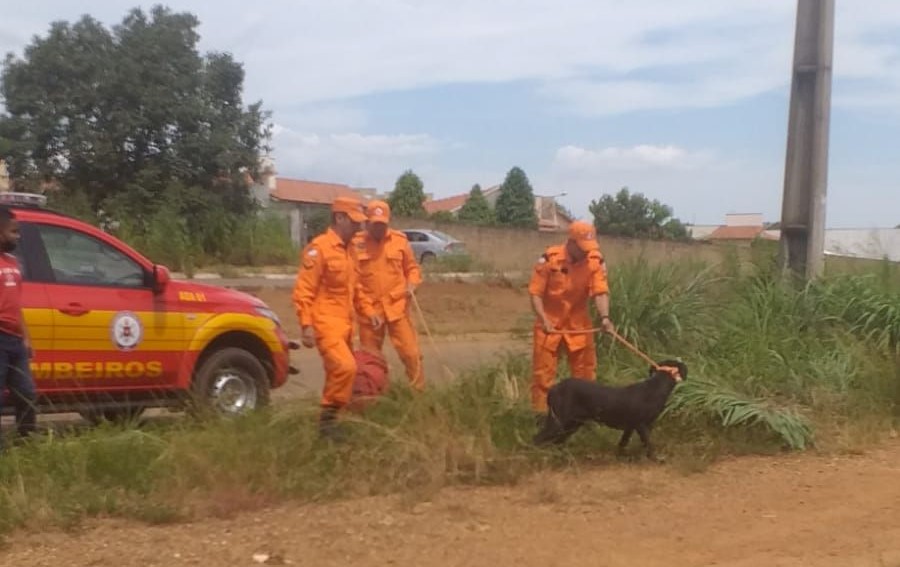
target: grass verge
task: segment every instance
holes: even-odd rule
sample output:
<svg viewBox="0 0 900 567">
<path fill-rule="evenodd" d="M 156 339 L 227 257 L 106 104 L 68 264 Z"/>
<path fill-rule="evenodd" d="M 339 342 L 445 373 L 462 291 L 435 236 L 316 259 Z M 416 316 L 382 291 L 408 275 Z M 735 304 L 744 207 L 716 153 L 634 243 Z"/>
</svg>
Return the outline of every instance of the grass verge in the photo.
<svg viewBox="0 0 900 567">
<path fill-rule="evenodd" d="M 191 421 L 129 429 L 106 426 L 77 433 L 48 435 L 10 451 L 0 459 L 0 532 L 24 526 L 70 526 L 90 516 L 121 516 L 156 523 L 209 515 L 221 516 L 283 500 L 311 501 L 400 492 L 423 497 L 447 485 L 514 483 L 529 473 L 579 463 L 605 463 L 611 461 L 618 433 L 602 428 L 586 428 L 562 449 L 538 450 L 529 443 L 536 427 L 528 405 L 530 368 L 526 359 L 509 357 L 493 365 L 471 370 L 452 383 L 432 387 L 419 397 L 400 386 L 360 416 L 348 417 L 349 442 L 338 447 L 319 441 L 315 428 L 315 409 L 299 404 L 282 406 L 233 421 Z M 891 431 L 900 409 L 900 297 L 892 280 L 880 274 L 839 276 L 800 288 L 781 284 L 765 257 L 750 266 L 709 268 L 682 264 L 649 268 L 638 261 L 611 267 L 614 317 L 621 330 L 658 358 L 680 355 L 689 365 L 689 379 L 676 391 L 653 439 L 681 470 L 696 472 L 721 454 L 768 453 L 795 449 L 852 450 Z M 615 384 L 641 379 L 648 371 L 624 350 L 605 339 L 598 341 L 601 380 Z"/>
</svg>

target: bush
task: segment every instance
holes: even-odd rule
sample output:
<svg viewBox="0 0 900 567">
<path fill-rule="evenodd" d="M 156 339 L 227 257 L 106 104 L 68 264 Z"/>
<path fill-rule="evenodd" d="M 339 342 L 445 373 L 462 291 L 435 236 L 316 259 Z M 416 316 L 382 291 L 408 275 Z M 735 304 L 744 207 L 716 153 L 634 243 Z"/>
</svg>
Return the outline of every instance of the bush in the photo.
<svg viewBox="0 0 900 567">
<path fill-rule="evenodd" d="M 191 275 L 199 265 L 228 264 L 241 266 L 294 265 L 299 252 L 290 237 L 290 221 L 282 215 L 250 209 L 241 214 L 229 213 L 218 200 L 195 188 L 174 185 L 167 188 L 163 196 L 157 199 L 138 186 L 131 186 L 128 191 L 106 200 L 100 213 L 94 212 L 87 198 L 79 192 L 61 191 L 48 194 L 49 207 L 105 229 L 135 248 L 152 260 Z M 326 208 L 315 212 L 309 222 L 313 236 L 326 229 L 330 220 L 330 212 Z"/>
<path fill-rule="evenodd" d="M 290 237 L 289 220 L 273 213 L 260 214 L 254 211 L 244 216 L 231 215 L 216 207 L 210 207 L 196 213 L 193 217 L 185 215 L 176 199 L 164 203 L 143 223 L 129 219 L 126 215 L 112 214 L 116 228 L 112 232 L 152 260 L 191 275 L 197 266 L 217 263 L 250 266 L 294 264 L 298 252 Z"/>
<path fill-rule="evenodd" d="M 290 224 L 288 219 L 274 214 L 266 214 L 242 220 L 238 225 L 232 238 L 234 245 L 230 251 L 222 258 L 229 263 L 239 265 L 259 266 L 266 265 L 282 265 L 295 263 L 298 252 L 290 237 Z"/>
<path fill-rule="evenodd" d="M 437 256 L 425 262 L 422 267 L 427 271 L 434 273 L 468 273 L 472 271 L 476 268 L 477 264 L 475 260 L 471 255 L 463 253 L 449 254 Z"/>
</svg>

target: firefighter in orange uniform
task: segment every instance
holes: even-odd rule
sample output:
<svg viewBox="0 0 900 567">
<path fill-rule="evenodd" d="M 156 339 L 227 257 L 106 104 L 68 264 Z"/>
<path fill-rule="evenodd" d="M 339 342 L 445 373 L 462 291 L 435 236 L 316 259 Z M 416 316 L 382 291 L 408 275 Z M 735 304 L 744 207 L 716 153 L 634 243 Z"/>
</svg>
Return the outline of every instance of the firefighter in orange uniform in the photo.
<svg viewBox="0 0 900 567">
<path fill-rule="evenodd" d="M 368 219 L 366 231 L 354 236 L 353 246 L 358 262 L 358 282 L 360 296 L 370 299 L 374 311 L 366 311 L 368 304 L 361 302 L 359 337 L 362 348 L 381 352 L 386 332 L 390 334 L 391 341 L 405 367 L 410 386 L 420 392 L 424 387 L 424 371 L 415 328 L 409 315 L 410 298 L 415 289 L 422 282 L 421 272 L 405 234 L 389 228 L 390 210 L 388 204 L 382 201 L 371 201 L 366 208 Z M 369 322 L 374 315 L 385 324 L 374 328 Z"/>
<path fill-rule="evenodd" d="M 614 331 L 614 327 L 609 317 L 609 292 L 606 267 L 597 242 L 593 226 L 583 221 L 577 221 L 570 224 L 568 241 L 564 244 L 547 248 L 536 264 L 529 285 L 532 307 L 536 317 L 534 328 L 532 406 L 540 419 L 547 410 L 547 393 L 555 379 L 560 348 L 565 345 L 572 377 L 590 380 L 595 379 L 597 361 L 593 334 L 559 334 L 551 331 L 591 329 L 592 325 L 588 300 L 592 297 L 604 332 Z"/>
<path fill-rule="evenodd" d="M 337 198 L 332 205 L 332 223 L 328 230 L 317 237 L 304 249 L 293 292 L 293 302 L 302 330 L 302 344 L 309 348 L 316 346 L 323 360 L 325 380 L 321 401 L 320 434 L 324 437 L 339 440 L 336 424 L 337 412 L 350 401 L 357 366 L 351 348 L 354 311 L 354 305 L 366 305 L 366 298 L 356 295 L 356 275 L 355 262 L 350 241 L 366 219 L 361 203 L 354 198 Z M 382 322 L 374 315 L 369 321 L 370 327 L 379 328 Z M 370 312 L 372 307 L 360 307 Z"/>
</svg>

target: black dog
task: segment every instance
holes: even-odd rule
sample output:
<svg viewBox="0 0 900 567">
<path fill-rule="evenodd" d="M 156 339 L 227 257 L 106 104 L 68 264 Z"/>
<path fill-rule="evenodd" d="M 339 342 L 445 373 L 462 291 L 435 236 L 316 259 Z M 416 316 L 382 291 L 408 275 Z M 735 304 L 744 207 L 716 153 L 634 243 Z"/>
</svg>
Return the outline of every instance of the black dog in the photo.
<svg viewBox="0 0 900 567">
<path fill-rule="evenodd" d="M 649 379 L 623 387 L 604 386 L 595 381 L 571 378 L 566 379 L 553 386 L 548 393 L 549 412 L 542 428 L 533 439 L 535 444 L 563 443 L 583 425 L 591 420 L 623 432 L 617 448 L 619 455 L 623 455 L 633 433 L 637 431 L 649 458 L 655 459 L 654 450 L 649 438 L 650 428 L 663 409 L 676 384 L 687 377 L 687 366 L 679 361 L 667 360 L 659 363 L 660 369 L 650 368 Z"/>
</svg>

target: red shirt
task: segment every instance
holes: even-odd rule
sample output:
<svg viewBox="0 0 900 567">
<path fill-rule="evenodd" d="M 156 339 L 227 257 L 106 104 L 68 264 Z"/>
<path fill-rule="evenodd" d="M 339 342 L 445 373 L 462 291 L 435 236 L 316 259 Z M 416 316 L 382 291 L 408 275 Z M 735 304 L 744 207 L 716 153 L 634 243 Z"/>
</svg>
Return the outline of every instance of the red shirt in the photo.
<svg viewBox="0 0 900 567">
<path fill-rule="evenodd" d="M 12 254 L 0 253 L 0 333 L 22 337 L 23 333 L 22 316 L 22 278 L 17 259 Z"/>
</svg>

